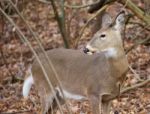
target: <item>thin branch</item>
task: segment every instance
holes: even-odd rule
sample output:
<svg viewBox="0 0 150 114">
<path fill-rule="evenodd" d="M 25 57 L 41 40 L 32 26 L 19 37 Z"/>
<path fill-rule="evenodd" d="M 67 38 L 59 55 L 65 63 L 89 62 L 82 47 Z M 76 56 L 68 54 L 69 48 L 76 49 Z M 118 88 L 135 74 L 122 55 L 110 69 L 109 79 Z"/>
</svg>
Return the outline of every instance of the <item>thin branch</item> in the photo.
<svg viewBox="0 0 150 114">
<path fill-rule="evenodd" d="M 98 2 L 99 4 L 99 0 L 96 1 L 96 2 L 88 4 L 82 5 L 71 5 L 65 4 L 66 9 L 67 8 L 78 9 L 89 7 L 97 4 Z"/>
<path fill-rule="evenodd" d="M 129 68 L 132 73 L 134 74 L 135 78 L 139 80 L 139 81 L 143 81 L 142 80 L 139 75 L 140 74 L 136 74 L 138 73 L 129 65 L 128 66 Z"/>
<path fill-rule="evenodd" d="M 44 0 L 37 0 L 40 2 L 46 4 L 51 4 L 51 2 Z"/>
<path fill-rule="evenodd" d="M 146 84 L 150 83 L 150 79 L 147 79 L 147 80 L 140 82 L 137 84 L 131 85 L 133 86 L 123 88 L 121 89 L 119 94 L 115 96 L 112 96 L 111 98 L 111 96 L 104 100 L 107 101 L 114 100 L 115 99 L 119 97 L 120 97 L 120 95 L 134 89 L 145 86 Z"/>
<path fill-rule="evenodd" d="M 0 114 L 15 114 L 26 113 L 30 112 L 31 113 L 33 111 L 29 110 L 19 110 L 21 111 L 11 112 L 0 112 Z"/>
<path fill-rule="evenodd" d="M 96 1 L 96 2 L 83 5 L 70 5 L 66 3 L 65 5 L 64 3 L 64 7 L 72 9 L 79 9 L 89 7 L 95 5 L 99 3 L 99 0 Z M 40 2 L 47 4 L 51 4 L 51 2 L 44 0 L 37 0 Z"/>
<path fill-rule="evenodd" d="M 123 88 L 120 93 L 122 94 L 134 89 L 141 87 L 149 83 L 150 83 L 150 79 L 148 79 L 144 81 L 137 84 L 133 85 L 130 87 Z"/>
</svg>

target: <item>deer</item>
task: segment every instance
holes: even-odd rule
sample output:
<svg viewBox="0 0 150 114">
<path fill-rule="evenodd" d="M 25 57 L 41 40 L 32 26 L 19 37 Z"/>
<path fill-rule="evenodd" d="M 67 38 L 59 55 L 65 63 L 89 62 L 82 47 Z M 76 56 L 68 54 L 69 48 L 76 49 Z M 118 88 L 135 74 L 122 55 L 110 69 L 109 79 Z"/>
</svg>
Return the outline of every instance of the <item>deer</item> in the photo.
<svg viewBox="0 0 150 114">
<path fill-rule="evenodd" d="M 125 76 L 128 68 L 128 62 L 124 50 L 121 35 L 121 29 L 124 25 L 125 19 L 125 12 L 120 12 L 113 22 L 112 21 L 110 15 L 103 15 L 102 24 L 102 29 L 98 31 L 88 43 L 83 53 L 82 51 L 71 49 L 66 49 L 60 48 L 47 51 L 48 56 L 52 63 L 58 75 L 61 85 L 61 89 L 58 82 L 54 77 L 54 72 L 48 67 L 47 62 L 42 54 L 39 54 L 39 57 L 43 64 L 46 66 L 45 69 L 49 75 L 48 74 L 48 78 L 51 82 L 54 88 L 54 92 L 53 92 L 44 76 L 44 74 L 40 67 L 39 62 L 35 59 L 30 70 L 30 74 L 24 82 L 23 87 L 23 96 L 27 98 L 32 84 L 34 84 L 38 91 L 41 100 L 42 108 L 42 114 L 46 114 L 50 107 L 53 103 L 54 95 L 58 96 L 58 98 L 63 99 L 63 97 L 70 99 L 78 100 L 80 101 L 85 100 L 89 100 L 93 114 L 109 114 L 110 108 L 110 103 L 112 99 L 120 94 L 120 84 Z M 93 53 L 92 55 L 87 54 L 85 53 Z M 62 105 L 66 102 L 61 102 Z"/>
</svg>

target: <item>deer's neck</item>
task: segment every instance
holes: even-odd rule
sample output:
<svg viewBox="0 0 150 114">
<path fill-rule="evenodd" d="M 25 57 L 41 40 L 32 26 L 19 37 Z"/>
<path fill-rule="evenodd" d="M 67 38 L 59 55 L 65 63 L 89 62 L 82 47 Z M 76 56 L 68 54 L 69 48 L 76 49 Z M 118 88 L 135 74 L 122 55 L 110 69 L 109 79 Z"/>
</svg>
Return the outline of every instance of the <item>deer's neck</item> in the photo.
<svg viewBox="0 0 150 114">
<path fill-rule="evenodd" d="M 110 64 L 110 66 L 112 70 L 113 71 L 111 71 L 114 76 L 118 78 L 121 78 L 123 74 L 125 74 L 127 72 L 128 68 L 128 62 L 124 51 L 123 47 L 118 47 L 120 48 L 115 48 L 111 49 L 109 53 L 106 53 L 106 56 L 108 56 Z"/>
</svg>

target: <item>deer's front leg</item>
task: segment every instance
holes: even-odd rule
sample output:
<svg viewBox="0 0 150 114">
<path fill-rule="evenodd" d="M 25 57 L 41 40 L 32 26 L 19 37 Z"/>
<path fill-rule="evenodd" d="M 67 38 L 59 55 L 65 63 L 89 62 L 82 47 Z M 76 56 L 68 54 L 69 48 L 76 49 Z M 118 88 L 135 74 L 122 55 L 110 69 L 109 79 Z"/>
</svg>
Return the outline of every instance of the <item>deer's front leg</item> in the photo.
<svg viewBox="0 0 150 114">
<path fill-rule="evenodd" d="M 109 113 L 110 109 L 109 111 L 110 106 L 110 102 L 108 101 L 104 102 L 102 102 L 102 106 L 103 114 L 109 114 Z"/>
<path fill-rule="evenodd" d="M 101 106 L 102 96 L 98 95 L 89 95 L 89 99 L 91 104 L 93 114 L 102 114 Z"/>
<path fill-rule="evenodd" d="M 55 98 L 53 98 L 53 100 L 51 104 L 51 108 L 50 106 L 48 113 L 49 112 L 48 114 L 52 114 L 53 110 L 54 112 L 58 109 L 58 105 L 57 102 Z M 62 105 L 66 102 L 65 101 L 60 95 L 58 91 L 56 91 L 56 96 L 58 100 L 60 105 Z"/>
</svg>

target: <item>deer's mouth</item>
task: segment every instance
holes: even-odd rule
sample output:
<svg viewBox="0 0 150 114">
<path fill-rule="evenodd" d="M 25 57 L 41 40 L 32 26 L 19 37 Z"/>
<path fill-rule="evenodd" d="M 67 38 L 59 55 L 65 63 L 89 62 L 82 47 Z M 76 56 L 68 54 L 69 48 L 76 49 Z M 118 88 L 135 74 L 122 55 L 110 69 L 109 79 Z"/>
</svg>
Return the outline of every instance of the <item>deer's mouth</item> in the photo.
<svg viewBox="0 0 150 114">
<path fill-rule="evenodd" d="M 95 53 L 94 51 L 90 51 L 88 48 L 84 48 L 83 52 L 86 54 L 87 54 L 91 55 Z"/>
<path fill-rule="evenodd" d="M 89 45 L 88 45 L 84 48 L 83 52 L 84 50 L 84 53 L 91 55 L 99 52 L 98 49 L 94 48 Z"/>
<path fill-rule="evenodd" d="M 90 50 L 89 48 L 85 47 L 83 50 L 84 53 L 90 55 L 92 55 L 99 52 L 100 51 L 94 50 Z"/>
</svg>

